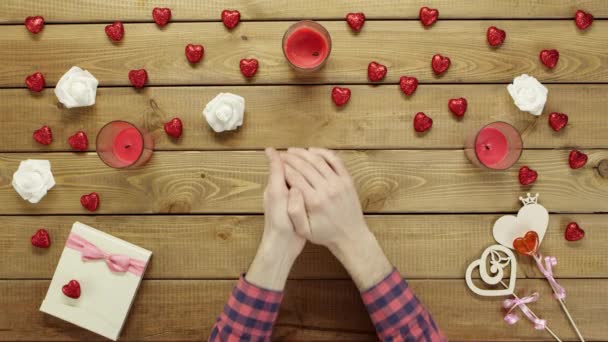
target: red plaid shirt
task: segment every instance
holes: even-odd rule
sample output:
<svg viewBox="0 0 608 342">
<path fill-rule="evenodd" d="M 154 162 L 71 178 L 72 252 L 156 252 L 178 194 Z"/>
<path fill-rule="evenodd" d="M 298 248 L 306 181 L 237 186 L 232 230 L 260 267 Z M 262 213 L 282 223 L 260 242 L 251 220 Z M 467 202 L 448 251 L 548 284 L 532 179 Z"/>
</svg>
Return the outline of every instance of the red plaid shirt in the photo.
<svg viewBox="0 0 608 342">
<path fill-rule="evenodd" d="M 448 341 L 445 337 L 399 273 L 396 269 L 383 280 L 368 290 L 362 293 L 362 297 L 381 341 Z M 223 341 L 227 342 L 240 341 L 270 341 L 273 326 L 278 314 L 280 304 L 283 296 L 282 292 L 271 291 L 259 288 L 247 282 L 241 277 L 211 333 L 209 341 Z"/>
</svg>

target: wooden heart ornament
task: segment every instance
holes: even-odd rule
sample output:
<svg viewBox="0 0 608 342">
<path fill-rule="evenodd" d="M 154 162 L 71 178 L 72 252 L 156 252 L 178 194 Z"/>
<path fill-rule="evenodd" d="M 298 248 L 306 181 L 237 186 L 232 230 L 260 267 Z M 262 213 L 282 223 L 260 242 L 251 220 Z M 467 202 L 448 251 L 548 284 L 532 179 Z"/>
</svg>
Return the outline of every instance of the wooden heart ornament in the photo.
<svg viewBox="0 0 608 342">
<path fill-rule="evenodd" d="M 492 245 L 485 249 L 480 259 L 473 261 L 468 267 L 465 274 L 466 283 L 470 290 L 479 295 L 484 296 L 507 296 L 513 294 L 515 289 L 517 269 L 517 263 L 514 254 L 510 249 L 500 245 Z M 481 280 L 486 284 L 491 286 L 500 285 L 500 289 L 482 289 L 475 284 L 472 279 L 472 272 L 478 267 Z M 510 273 L 507 278 L 508 280 L 508 285 L 502 280 L 506 277 L 505 270 L 508 266 Z"/>
<path fill-rule="evenodd" d="M 496 241 L 503 246 L 513 249 L 515 240 L 523 237 L 530 231 L 535 232 L 537 236 L 537 248 L 541 244 L 547 228 L 549 220 L 549 215 L 547 210 L 541 205 L 537 203 L 538 198 L 538 194 L 532 198 L 529 193 L 527 198 L 519 198 L 525 204 L 519 211 L 517 216 L 507 215 L 503 216 L 496 221 L 493 227 L 493 235 Z"/>
</svg>

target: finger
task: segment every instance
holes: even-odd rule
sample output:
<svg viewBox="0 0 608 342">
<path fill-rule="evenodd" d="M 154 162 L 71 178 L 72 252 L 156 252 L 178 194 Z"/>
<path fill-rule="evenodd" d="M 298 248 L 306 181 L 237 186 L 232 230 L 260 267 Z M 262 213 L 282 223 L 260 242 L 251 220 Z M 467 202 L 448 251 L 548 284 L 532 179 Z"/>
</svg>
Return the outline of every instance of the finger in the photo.
<svg viewBox="0 0 608 342">
<path fill-rule="evenodd" d="M 312 164 L 293 153 L 289 152 L 284 155 L 283 161 L 284 160 L 286 164 L 290 166 L 303 176 L 306 180 L 313 188 L 318 189 L 325 187 L 326 182 L 325 180 Z"/>
<path fill-rule="evenodd" d="M 338 174 L 332 169 L 324 158 L 303 148 L 290 148 L 287 152 L 293 153 L 305 160 L 315 167 L 318 172 L 326 179 L 331 179 Z"/>
<path fill-rule="evenodd" d="M 288 213 L 297 234 L 307 239 L 311 237 L 311 232 L 307 214 L 305 209 L 305 205 L 303 195 L 299 189 L 294 187 L 289 190 L 288 203 Z"/>
<path fill-rule="evenodd" d="M 291 165 L 285 164 L 285 170 L 286 178 L 287 182 L 291 188 L 297 188 L 303 193 L 305 200 L 309 200 L 313 198 L 314 194 L 314 190 L 301 174 L 290 166 Z"/>
<path fill-rule="evenodd" d="M 265 150 L 269 163 L 270 172 L 268 182 L 268 187 L 274 190 L 279 190 L 286 189 L 284 165 L 282 161 L 278 152 L 273 148 L 268 148 Z"/>
<path fill-rule="evenodd" d="M 309 151 L 320 156 L 324 158 L 336 173 L 341 176 L 350 176 L 344 165 L 343 161 L 332 151 L 326 149 L 318 148 L 309 148 Z"/>
</svg>

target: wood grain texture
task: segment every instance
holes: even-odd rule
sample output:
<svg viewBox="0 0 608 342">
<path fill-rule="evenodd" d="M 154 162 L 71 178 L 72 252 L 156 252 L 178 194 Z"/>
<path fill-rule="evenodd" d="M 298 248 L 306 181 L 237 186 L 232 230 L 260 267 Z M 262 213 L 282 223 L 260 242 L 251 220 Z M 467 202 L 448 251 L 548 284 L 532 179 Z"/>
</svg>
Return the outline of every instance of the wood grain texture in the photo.
<svg viewBox="0 0 608 342">
<path fill-rule="evenodd" d="M 79 221 L 153 251 L 154 256 L 146 272 L 146 278 L 159 279 L 202 279 L 237 278 L 246 271 L 256 252 L 263 228 L 263 216 L 107 216 L 85 217 L 63 216 L 9 217 L 1 217 L 0 246 L 4 257 L 0 259 L 0 279 L 38 279 L 51 278 L 73 222 Z M 366 219 L 391 262 L 409 278 L 462 278 L 468 263 L 478 257 L 486 246 L 495 243 L 490 231 L 499 214 L 485 215 L 392 215 L 370 216 Z M 551 215 L 548 230 L 541 249 L 544 254 L 558 256 L 559 264 L 555 270 L 556 278 L 608 278 L 608 215 L 567 215 Z M 296 263 L 290 275 L 291 279 L 350 279 L 342 267 L 325 248 L 309 243 Z M 45 227 L 51 234 L 52 246 L 45 250 L 34 248 L 29 244 L 29 237 L 40 227 Z M 564 239 L 565 226 L 575 220 L 586 232 L 586 237 L 575 244 Z M 543 278 L 529 258 L 520 258 L 519 277 Z"/>
<path fill-rule="evenodd" d="M 262 193 L 267 179 L 267 166 L 263 152 L 157 152 L 144 168 L 133 170 L 115 170 L 104 165 L 94 153 L 0 154 L 0 214 L 85 214 L 78 200 L 81 195 L 94 191 L 100 193 L 101 203 L 97 213 L 253 213 L 262 211 Z M 356 183 L 364 210 L 369 213 L 446 212 L 490 212 L 519 210 L 520 204 L 517 198 L 527 191 L 542 193 L 541 203 L 553 212 L 576 212 L 581 213 L 608 212 L 608 179 L 600 175 L 596 168 L 599 163 L 608 158 L 608 150 L 586 150 L 590 160 L 583 169 L 573 170 L 568 167 L 568 150 L 525 150 L 520 161 L 508 171 L 494 172 L 479 169 L 469 162 L 461 150 L 379 150 L 375 151 L 346 151 L 340 152 Z M 33 205 L 21 199 L 11 186 L 12 175 L 22 159 L 49 159 L 57 184 L 39 204 Z M 520 187 L 517 174 L 520 165 L 528 165 L 539 172 L 539 179 L 533 187 Z"/>
<path fill-rule="evenodd" d="M 149 281 L 143 283 L 120 340 L 199 341 L 207 337 L 234 284 L 234 280 L 198 281 Z M 374 340 L 374 332 L 357 290 L 350 281 L 293 280 L 288 282 L 273 340 L 354 340 Z M 535 330 L 525 320 L 513 326 L 506 325 L 502 319 L 499 298 L 480 298 L 468 290 L 463 280 L 411 280 L 410 285 L 451 340 L 492 341 L 549 340 L 551 336 Z M 38 281 L 0 281 L 0 313 L 0 340 L 46 340 L 50 341 L 81 340 L 101 340 L 96 335 L 37 311 L 48 287 L 48 280 Z M 608 314 L 608 280 L 560 280 L 568 291 L 568 307 L 588 341 L 608 340 L 608 332 L 602 319 Z M 523 292 L 539 291 L 542 300 L 532 305 L 532 309 L 547 320 L 552 329 L 566 341 L 577 340 L 557 302 L 551 299 L 551 289 L 544 280 L 518 280 L 517 287 Z"/>
<path fill-rule="evenodd" d="M 361 34 L 355 35 L 343 21 L 324 22 L 333 40 L 331 56 L 323 69 L 316 73 L 299 74 L 292 70 L 286 62 L 281 48 L 281 38 L 292 22 L 259 22 L 243 23 L 231 31 L 226 31 L 221 23 L 174 23 L 161 30 L 154 24 L 125 24 L 125 39 L 114 45 L 105 34 L 103 24 L 76 25 L 49 25 L 39 34 L 34 37 L 20 25 L 0 26 L 0 61 L 0 87 L 23 87 L 26 75 L 39 71 L 45 75 L 48 87 L 56 84 L 60 76 L 72 66 L 77 65 L 88 70 L 99 79 L 101 85 L 129 85 L 128 70 L 144 68 L 149 72 L 149 85 L 254 84 L 316 83 L 367 83 L 367 64 L 374 60 L 388 66 L 388 74 L 384 82 L 396 83 L 401 75 L 415 75 L 421 82 L 434 83 L 457 82 L 509 82 L 519 74 L 530 73 L 544 82 L 608 82 L 608 21 L 596 21 L 590 30 L 582 32 L 569 20 L 545 21 L 505 21 L 489 23 L 485 21 L 454 21 L 438 21 L 431 29 L 425 29 L 417 21 L 369 21 Z M 508 32 L 508 39 L 499 49 L 493 49 L 486 43 L 486 28 L 494 23 Z M 204 61 L 196 66 L 189 65 L 184 55 L 184 47 L 191 42 L 203 43 L 206 49 Z M 239 59 L 254 57 L 260 60 L 260 70 L 252 80 L 246 80 L 239 71 Z M 435 77 L 430 66 L 432 56 L 438 53 L 451 57 L 452 65 L 444 75 Z M 560 50 L 560 61 L 554 70 L 546 70 L 539 61 L 539 51 L 552 48 Z"/>
<path fill-rule="evenodd" d="M 335 107 L 331 99 L 331 86 L 207 87 L 151 87 L 139 92 L 129 88 L 99 88 L 96 106 L 87 109 L 68 110 L 59 104 L 50 88 L 37 97 L 24 89 L 0 89 L 0 112 L 3 118 L 3 132 L 0 136 L 0 152 L 70 151 L 66 138 L 78 130 L 86 131 L 91 142 L 95 141 L 96 133 L 108 122 L 119 119 L 134 122 L 154 133 L 156 150 L 212 150 L 261 149 L 267 146 L 281 147 L 318 145 L 333 148 L 380 149 L 420 148 L 462 148 L 467 135 L 487 123 L 497 120 L 511 123 L 522 132 L 525 146 L 529 148 L 551 148 L 577 146 L 584 148 L 608 148 L 608 134 L 604 131 L 608 124 L 604 96 L 608 90 L 608 85 L 567 85 L 551 84 L 544 116 L 535 117 L 517 109 L 504 85 L 421 85 L 413 97 L 405 97 L 396 85 L 371 86 L 363 85 L 349 86 L 353 94 L 348 105 L 342 108 Z M 245 123 L 236 133 L 216 134 L 208 127 L 201 113 L 206 103 L 219 93 L 228 91 L 238 93 L 246 99 Z M 434 119 L 434 127 L 423 137 L 417 135 L 411 126 L 413 117 L 417 111 L 423 111 Z M 169 138 L 163 131 L 162 124 L 176 116 L 181 118 L 186 128 L 180 140 Z M 448 99 L 462 96 L 468 99 L 468 108 L 464 119 L 458 120 L 447 110 Z M 570 114 L 568 127 L 557 134 L 547 124 L 547 114 L 554 111 Z M 49 146 L 40 145 L 32 139 L 32 132 L 44 124 L 52 127 L 55 141 Z M 96 144 L 90 143 L 89 149 L 94 152 Z"/>
</svg>

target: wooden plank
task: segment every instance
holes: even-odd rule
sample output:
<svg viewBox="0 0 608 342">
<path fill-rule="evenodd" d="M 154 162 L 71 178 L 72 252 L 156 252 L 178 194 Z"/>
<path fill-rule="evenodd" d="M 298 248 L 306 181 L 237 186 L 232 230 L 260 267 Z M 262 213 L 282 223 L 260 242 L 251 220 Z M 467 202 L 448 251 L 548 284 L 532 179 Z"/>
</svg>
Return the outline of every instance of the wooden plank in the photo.
<svg viewBox="0 0 608 342">
<path fill-rule="evenodd" d="M 51 278 L 73 222 L 80 221 L 153 251 L 154 255 L 145 278 L 160 279 L 175 279 L 179 278 L 198 279 L 238 278 L 248 267 L 255 254 L 263 229 L 263 216 L 99 216 L 93 217 L 73 216 L 0 217 L 3 228 L 0 232 L 0 247 L 4 256 L 0 260 L 0 279 L 42 279 Z M 367 220 L 391 262 L 409 278 L 462 278 L 467 265 L 465 261 L 477 259 L 486 246 L 495 243 L 490 232 L 494 222 L 501 214 L 485 215 L 445 215 L 369 216 Z M 544 254 L 557 256 L 560 261 L 554 272 L 559 278 L 593 278 L 608 277 L 608 215 L 569 215 L 551 215 L 548 231 L 541 249 Z M 291 279 L 350 279 L 342 267 L 325 248 L 309 243 L 290 274 Z M 48 250 L 33 249 L 28 238 L 40 227 L 44 227 L 51 233 L 52 245 Z M 576 220 L 586 231 L 586 238 L 576 243 L 564 240 L 564 230 L 567 223 Z M 529 258 L 520 258 L 519 277 L 543 278 Z"/>
<path fill-rule="evenodd" d="M 347 107 L 337 108 L 331 100 L 331 86 L 272 86 L 261 88 L 252 86 L 234 87 L 150 87 L 139 93 L 130 88 L 99 88 L 96 107 L 74 111 L 57 105 L 57 100 L 50 88 L 37 97 L 24 89 L 0 89 L 0 112 L 3 118 L 3 133 L 0 137 L 0 152 L 70 151 L 66 138 L 78 130 L 86 131 L 91 142 L 95 142 L 96 134 L 107 122 L 118 119 L 130 121 L 146 127 L 155 137 L 157 150 L 194 150 L 261 149 L 267 146 L 281 147 L 319 145 L 335 148 L 382 149 L 417 148 L 462 148 L 467 135 L 492 120 L 510 122 L 523 133 L 525 146 L 529 148 L 550 148 L 576 146 L 587 148 L 608 148 L 608 116 L 604 114 L 605 105 L 604 96 L 608 90 L 608 85 L 567 85 L 551 84 L 545 113 L 555 111 L 568 113 L 570 121 L 567 128 L 556 134 L 547 124 L 547 116 L 537 117 L 519 111 L 503 85 L 421 85 L 413 97 L 405 98 L 396 85 L 371 86 L 363 85 L 350 86 L 353 95 Z M 247 110 L 244 124 L 236 134 L 215 134 L 207 125 L 201 114 L 203 108 L 218 92 L 235 92 L 245 97 Z M 423 111 L 434 119 L 434 128 L 422 138 L 412 129 L 412 119 L 417 111 Z M 186 126 L 183 136 L 177 141 L 166 136 L 161 125 L 175 116 L 180 117 Z M 457 121 L 447 109 L 447 99 L 465 96 L 469 105 L 465 118 Z M 32 138 L 32 132 L 44 124 L 48 125 L 53 129 L 54 143 L 47 147 L 36 143 Z M 90 143 L 89 149 L 94 152 L 96 144 Z"/>
<path fill-rule="evenodd" d="M 207 337 L 232 288 L 234 281 L 144 281 L 120 340 L 198 341 Z M 350 281 L 331 281 L 304 280 L 288 282 L 275 333 L 275 340 L 329 340 L 352 340 L 355 335 L 358 340 L 372 340 L 374 332 L 358 293 Z M 451 340 L 497 341 L 548 340 L 550 335 L 534 330 L 526 320 L 510 327 L 502 321 L 501 299 L 483 298 L 472 294 L 466 287 L 463 280 L 411 280 L 410 284 L 419 297 L 432 313 L 435 320 Z M 0 312 L 7 313 L 0 316 L 0 340 L 45 340 L 49 341 L 68 340 L 101 340 L 96 335 L 39 312 L 38 308 L 48 288 L 48 281 L 0 281 L 0 289 L 4 295 L 0 297 Z M 568 291 L 568 307 L 587 340 L 591 341 L 608 339 L 608 333 L 603 319 L 608 313 L 608 280 L 560 280 Z M 551 291 L 545 280 L 520 280 L 517 285 L 525 295 L 537 290 L 541 295 L 539 302 L 532 304 L 532 309 L 547 320 L 552 329 L 565 341 L 574 341 L 576 338 L 557 302 L 550 295 Z"/>
<path fill-rule="evenodd" d="M 367 66 L 373 59 L 388 66 L 388 74 L 384 82 L 396 83 L 402 74 L 415 75 L 421 82 L 434 83 L 457 82 L 510 82 L 514 76 L 524 73 L 531 74 L 545 82 L 608 82 L 608 21 L 596 21 L 591 30 L 582 32 L 569 20 L 545 21 L 438 21 L 431 29 L 425 29 L 417 21 L 370 21 L 362 34 L 354 35 L 343 21 L 324 22 L 333 37 L 332 52 L 327 64 L 320 72 L 304 74 L 295 73 L 285 61 L 281 48 L 283 34 L 292 22 L 262 22 L 244 23 L 229 33 L 220 23 L 174 23 L 161 30 L 154 24 L 127 24 L 125 38 L 118 44 L 113 44 L 105 35 L 104 26 L 99 24 L 77 25 L 48 25 L 43 32 L 34 38 L 20 25 L 0 26 L 0 61 L 0 87 L 24 87 L 24 78 L 35 71 L 44 72 L 48 86 L 54 85 L 62 74 L 75 64 L 86 69 L 100 80 L 101 85 L 129 85 L 128 70 L 147 68 L 150 85 L 333 83 L 367 83 Z M 199 65 L 192 67 L 184 56 L 184 46 L 191 42 L 202 42 L 206 47 L 205 60 Z M 486 41 L 486 28 L 494 23 L 508 32 L 508 40 L 498 49 L 490 48 Z M 239 71 L 239 59 L 256 56 L 260 61 L 260 70 L 253 80 L 246 80 Z M 448 56 L 453 60 L 450 70 L 440 77 L 434 75 L 430 66 L 431 58 L 436 52 Z M 560 62 L 554 70 L 548 70 L 542 66 L 538 57 L 540 50 L 554 48 L 560 50 Z"/>
<path fill-rule="evenodd" d="M 263 152 L 156 152 L 146 167 L 135 170 L 117 170 L 106 167 L 94 153 L 0 154 L 0 214 L 86 214 L 79 202 L 80 195 L 94 191 L 100 194 L 101 204 L 97 213 L 103 214 L 160 213 L 258 213 L 262 211 L 262 194 L 267 178 L 267 164 Z M 516 210 L 521 206 L 517 198 L 528 190 L 543 194 L 542 202 L 551 212 L 576 212 L 581 213 L 608 212 L 608 179 L 597 171 L 597 165 L 608 158 L 608 150 L 586 150 L 590 160 L 583 169 L 573 170 L 568 167 L 568 150 L 525 150 L 519 163 L 513 168 L 504 172 L 492 172 L 477 168 L 468 161 L 462 150 L 378 150 L 374 151 L 340 151 L 357 185 L 364 210 L 369 213 L 444 212 L 499 212 Z M 50 159 L 57 184 L 39 204 L 32 205 L 21 199 L 11 186 L 12 175 L 23 159 Z M 539 179 L 532 188 L 519 186 L 517 171 L 520 165 L 528 165 L 539 172 Z"/>
<path fill-rule="evenodd" d="M 119 20 L 128 21 L 144 21 L 151 22 L 151 12 L 153 7 L 170 7 L 172 11 L 172 21 L 189 21 L 208 20 L 219 21 L 221 11 L 226 8 L 237 9 L 241 12 L 241 16 L 244 20 L 311 19 L 343 19 L 347 12 L 364 11 L 368 19 L 385 19 L 389 18 L 410 19 L 417 19 L 419 9 L 422 5 L 440 9 L 441 18 L 521 18 L 525 19 L 542 18 L 571 18 L 576 10 L 580 8 L 591 12 L 597 18 L 608 18 L 608 8 L 603 0 L 588 0 L 583 3 L 573 0 L 537 0 L 532 4 L 513 1 L 494 2 L 490 0 L 475 1 L 471 0 L 455 2 L 448 0 L 409 1 L 389 0 L 379 0 L 372 2 L 361 0 L 344 1 L 300 0 L 236 0 L 222 1 L 170 0 L 151 0 L 143 2 L 128 1 L 108 2 L 101 0 L 49 0 L 45 1 L 25 0 L 4 0 L 0 14 L 0 23 L 21 23 L 26 16 L 37 14 L 44 15 L 46 22 L 98 22 Z"/>
</svg>

